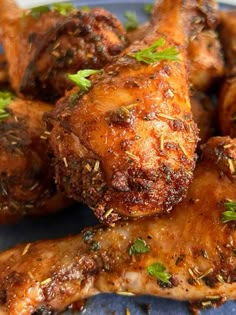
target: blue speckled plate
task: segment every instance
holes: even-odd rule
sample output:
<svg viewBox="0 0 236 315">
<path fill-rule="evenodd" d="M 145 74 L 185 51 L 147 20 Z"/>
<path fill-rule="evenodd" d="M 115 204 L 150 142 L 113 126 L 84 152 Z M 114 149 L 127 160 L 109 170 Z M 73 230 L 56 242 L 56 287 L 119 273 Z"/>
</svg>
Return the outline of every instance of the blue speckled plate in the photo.
<svg viewBox="0 0 236 315">
<path fill-rule="evenodd" d="M 0 226 L 0 250 L 4 250 L 21 242 L 30 242 L 36 240 L 61 237 L 70 234 L 79 233 L 83 227 L 93 225 L 97 222 L 90 210 L 82 205 L 76 205 L 71 208 L 64 211 L 53 216 L 42 218 L 32 219 L 28 218 L 24 219 L 16 225 L 12 226 Z M 83 311 L 76 314 L 91 315 L 124 315 L 127 307 L 132 315 L 185 315 L 189 314 L 187 303 L 180 302 L 157 298 L 149 296 L 132 297 L 125 297 L 112 294 L 103 294 L 94 297 L 88 300 Z M 149 2 L 144 0 L 89 0 L 85 1 L 73 1 L 76 5 L 100 6 L 109 10 L 123 20 L 123 15 L 126 10 L 136 11 L 140 23 L 145 21 L 148 17 L 143 10 L 143 4 Z M 203 315 L 225 315 L 236 314 L 236 302 L 228 302 L 217 309 L 213 309 L 202 311 Z M 222 9 L 227 8 L 223 4 Z M 65 315 L 71 314 L 69 311 Z"/>
</svg>

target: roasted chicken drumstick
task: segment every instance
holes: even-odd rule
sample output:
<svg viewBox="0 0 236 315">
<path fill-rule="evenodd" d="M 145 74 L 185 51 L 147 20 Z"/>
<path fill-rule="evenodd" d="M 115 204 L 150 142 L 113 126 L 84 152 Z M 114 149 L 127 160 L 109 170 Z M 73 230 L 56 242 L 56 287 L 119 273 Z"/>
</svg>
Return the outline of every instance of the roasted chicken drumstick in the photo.
<svg viewBox="0 0 236 315">
<path fill-rule="evenodd" d="M 88 12 L 81 10 L 73 10 L 64 15 L 56 11 L 42 13 L 35 17 L 32 13 L 18 9 L 13 0 L 2 0 L 0 3 L 1 7 L 0 16 L 1 19 L 2 41 L 9 65 L 9 74 L 12 86 L 16 92 L 46 100 L 54 100 L 60 96 L 64 95 L 65 90 L 69 89 L 72 85 L 67 76 L 68 73 L 74 73 L 80 69 L 89 68 L 101 68 L 116 55 L 120 53 L 127 44 L 124 28 L 117 18 L 107 11 L 100 8 L 95 8 Z"/>
<path fill-rule="evenodd" d="M 50 213 L 62 208 L 69 204 L 69 202 L 62 193 L 57 193 L 54 181 L 54 172 L 51 159 L 48 153 L 48 145 L 46 139 L 49 133 L 45 132 L 45 127 L 42 120 L 43 113 L 51 110 L 52 106 L 39 102 L 28 101 L 16 98 L 5 109 L 5 113 L 0 113 L 0 145 L 1 149 L 0 154 L 0 223 L 12 222 L 25 215 L 40 215 Z"/>
<path fill-rule="evenodd" d="M 32 244 L 21 245 L 0 254 L 0 313 L 15 315 L 21 314 L 28 315 L 38 312 L 62 311 L 70 304 L 101 292 L 125 292 L 137 294 L 149 294 L 181 300 L 198 301 L 200 306 L 209 305 L 227 300 L 236 298 L 236 259 L 235 252 L 236 232 L 234 222 L 223 223 L 222 219 L 226 210 L 227 200 L 235 199 L 236 193 L 235 173 L 230 169 L 228 161 L 236 163 L 236 140 L 221 137 L 211 139 L 204 148 L 202 159 L 195 171 L 194 179 L 188 192 L 187 198 L 174 208 L 171 214 L 157 218 L 145 218 L 138 220 L 117 222 L 114 228 L 99 226 L 85 229 L 79 235 L 51 241 L 43 241 Z"/>
<path fill-rule="evenodd" d="M 84 95 L 75 90 L 59 101 L 48 122 L 52 130 L 50 138 L 56 161 L 56 180 L 60 188 L 65 191 L 67 195 L 90 206 L 101 221 L 111 224 L 121 216 L 130 217 L 136 217 L 169 212 L 174 205 L 179 202 L 185 194 L 191 180 L 193 169 L 195 165 L 195 150 L 198 137 L 196 126 L 193 121 L 190 106 L 186 69 L 185 30 L 190 28 L 190 22 L 194 13 L 199 7 L 195 1 L 184 4 L 180 0 L 174 3 L 168 0 L 156 2 L 150 26 L 143 40 L 135 42 L 124 51 L 112 64 L 105 67 L 103 73 L 92 76 L 92 88 Z M 177 51 L 177 60 L 167 60 L 160 58 L 158 62 L 147 64 L 137 60 L 132 56 L 136 53 L 141 52 L 165 40 L 165 45 L 159 49 L 163 51 Z M 165 23 L 170 19 L 172 23 Z"/>
</svg>

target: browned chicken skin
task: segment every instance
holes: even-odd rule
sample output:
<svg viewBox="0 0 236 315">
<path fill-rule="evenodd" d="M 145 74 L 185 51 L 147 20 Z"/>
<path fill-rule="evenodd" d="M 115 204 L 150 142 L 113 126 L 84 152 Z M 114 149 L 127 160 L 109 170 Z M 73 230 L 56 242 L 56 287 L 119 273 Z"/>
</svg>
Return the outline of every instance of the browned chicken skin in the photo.
<svg viewBox="0 0 236 315">
<path fill-rule="evenodd" d="M 231 78 L 226 79 L 222 87 L 219 99 L 219 105 L 218 112 L 220 128 L 223 135 L 228 135 L 232 137 L 236 137 L 236 76 Z"/>
<path fill-rule="evenodd" d="M 218 111 L 219 121 L 220 128 L 223 135 L 228 135 L 232 137 L 236 137 L 236 45 L 236 11 L 227 11 L 221 13 L 220 33 L 223 46 L 225 52 L 227 68 L 227 76 L 221 90 L 219 100 L 219 107 Z"/>
<path fill-rule="evenodd" d="M 211 100 L 207 95 L 201 92 L 196 92 L 190 97 L 191 103 L 191 107 L 193 115 L 193 118 L 197 125 L 199 129 L 199 136 L 200 140 L 199 145 L 203 144 L 204 143 L 214 134 L 216 127 L 215 119 L 216 117 L 216 109 Z"/>
<path fill-rule="evenodd" d="M 9 73 L 12 86 L 16 92 L 46 100 L 54 100 L 60 96 L 64 95 L 65 90 L 70 89 L 72 84 L 67 77 L 67 73 L 74 73 L 81 69 L 92 68 L 100 69 L 116 55 L 119 54 L 128 43 L 125 37 L 125 32 L 121 23 L 112 14 L 101 8 L 95 8 L 88 12 L 77 10 L 70 12 L 66 15 L 62 15 L 57 12 L 48 12 L 43 14 L 37 19 L 33 18 L 28 12 L 22 20 L 23 11 L 15 7 L 13 0 L 4 0 L 0 1 L 1 9 L 0 13 L 2 33 L 2 40 L 9 66 Z"/>
<path fill-rule="evenodd" d="M 7 109 L 11 115 L 7 118 L 0 121 L 0 145 L 1 149 L 0 154 L 0 223 L 12 222 L 25 215 L 40 215 L 50 213 L 62 208 L 70 203 L 62 194 L 57 192 L 54 182 L 54 172 L 50 157 L 48 153 L 48 145 L 46 140 L 48 135 L 45 131 L 45 127 L 42 121 L 42 115 L 53 107 L 44 103 L 28 101 L 20 99 L 14 99 Z"/>
<path fill-rule="evenodd" d="M 195 162 L 195 149 L 198 138 L 196 127 L 192 119 L 188 90 L 185 51 L 184 47 L 186 43 L 183 22 L 190 27 L 189 17 L 193 15 L 198 5 L 194 0 L 185 5 L 180 1 L 174 5 L 171 1 L 160 1 L 156 5 L 151 23 L 144 40 L 135 42 L 120 55 L 111 65 L 107 66 L 102 74 L 95 75 L 92 79 L 92 88 L 86 93 L 81 96 L 74 90 L 63 99 L 58 102 L 56 109 L 48 120 L 52 128 L 50 139 L 56 161 L 56 180 L 60 188 L 65 190 L 66 194 L 74 199 L 87 203 L 101 221 L 111 224 L 121 216 L 130 217 L 157 214 L 170 211 L 172 207 L 182 199 L 190 183 Z M 147 65 L 129 56 L 135 52 L 148 47 L 161 37 L 166 39 L 166 47 L 176 47 L 179 52 L 179 61 L 162 61 Z M 166 19 L 172 20 L 171 24 L 166 24 Z"/>
<path fill-rule="evenodd" d="M 5 56 L 5 55 L 0 53 L 0 85 L 2 86 L 8 83 L 8 67 L 7 62 Z"/>
<path fill-rule="evenodd" d="M 203 24 L 201 9 L 195 19 L 196 26 L 200 23 L 201 25 L 197 32 L 195 31 L 189 34 L 188 53 L 188 58 L 189 78 L 191 85 L 195 90 L 202 91 L 206 91 L 214 85 L 217 81 L 223 77 L 224 73 L 224 63 L 221 45 L 216 31 L 216 27 L 218 23 L 218 12 L 216 7 L 211 3 L 213 7 L 211 12 L 209 12 L 209 19 L 205 19 Z M 128 33 L 128 37 L 131 42 L 142 39 L 149 24 L 145 23 L 137 28 L 137 29 Z M 212 20 L 212 15 L 215 18 Z"/>
<path fill-rule="evenodd" d="M 188 52 L 189 68 L 190 74 L 189 79 L 192 85 L 196 90 L 205 91 L 214 85 L 217 81 L 223 77 L 224 73 L 224 62 L 223 58 L 221 45 L 216 32 L 213 28 L 212 30 L 204 30 L 201 32 L 194 38 L 189 40 Z"/>
<path fill-rule="evenodd" d="M 220 37 L 224 51 L 226 59 L 227 65 L 227 75 L 230 76 L 236 76 L 236 10 L 231 10 L 233 11 L 222 11 L 220 14 L 220 24 L 219 31 Z"/>
<path fill-rule="evenodd" d="M 236 236 L 235 223 L 222 223 L 221 218 L 225 208 L 224 204 L 227 199 L 235 199 L 236 193 L 235 175 L 229 166 L 228 160 L 236 161 L 236 140 L 218 137 L 210 140 L 204 148 L 202 159 L 195 171 L 194 179 L 188 192 L 187 198 L 174 208 L 171 214 L 157 218 L 145 218 L 129 222 L 125 221 L 116 223 L 114 228 L 101 226 L 86 229 L 79 235 L 58 240 L 38 242 L 34 244 L 21 245 L 0 254 L 0 313 L 15 315 L 21 314 L 28 315 L 40 310 L 49 311 L 61 311 L 74 302 L 102 292 L 126 292 L 136 294 L 149 294 L 181 300 L 198 301 L 198 306 L 211 305 L 230 299 L 236 299 L 236 263 L 235 248 Z M 166 269 L 170 276 L 168 286 L 148 273 L 147 267 L 155 263 L 161 263 Z M 149 249 L 146 253 L 132 253 L 131 248 L 138 238 L 145 242 Z"/>
</svg>

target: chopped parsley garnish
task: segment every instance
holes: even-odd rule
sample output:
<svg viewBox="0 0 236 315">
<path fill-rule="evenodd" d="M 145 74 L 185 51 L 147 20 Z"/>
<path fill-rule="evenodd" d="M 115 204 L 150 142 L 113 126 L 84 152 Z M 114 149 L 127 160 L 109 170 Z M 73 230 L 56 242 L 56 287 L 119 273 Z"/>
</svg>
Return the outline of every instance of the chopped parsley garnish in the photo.
<svg viewBox="0 0 236 315">
<path fill-rule="evenodd" d="M 81 70 L 79 71 L 75 74 L 68 74 L 68 78 L 76 84 L 80 88 L 82 92 L 86 92 L 91 86 L 91 81 L 88 79 L 86 78 L 93 74 L 99 73 L 102 71 L 100 70 L 84 69 L 86 70 Z"/>
<path fill-rule="evenodd" d="M 137 239 L 136 239 L 132 245 L 129 250 L 129 255 L 131 256 L 135 254 L 138 254 L 150 252 L 150 246 L 147 245 L 145 241 L 145 240 L 139 238 Z"/>
<path fill-rule="evenodd" d="M 63 3 L 56 3 L 51 6 L 51 7 L 46 5 L 35 7 L 30 10 L 30 14 L 34 19 L 38 20 L 43 13 L 46 13 L 52 11 L 56 11 L 60 13 L 61 15 L 65 15 L 69 12 L 77 8 L 71 3 L 69 2 L 65 2 Z"/>
<path fill-rule="evenodd" d="M 166 268 L 161 263 L 157 262 L 147 267 L 147 272 L 152 276 L 156 278 L 163 283 L 170 283 L 169 278 L 170 280 L 171 276 L 167 271 L 166 273 Z"/>
<path fill-rule="evenodd" d="M 30 14 L 34 19 L 38 20 L 40 18 L 41 14 L 45 13 L 50 11 L 50 7 L 45 5 L 46 6 L 41 6 L 35 7 L 30 10 Z"/>
<path fill-rule="evenodd" d="M 0 121 L 4 120 L 5 118 L 9 117 L 10 114 L 9 113 L 6 109 L 7 106 L 11 103 L 14 98 L 14 96 L 11 92 L 7 91 L 1 91 L 0 94 Z"/>
<path fill-rule="evenodd" d="M 223 223 L 228 223 L 228 222 L 236 220 L 236 201 L 230 200 L 228 200 L 228 201 L 224 203 L 224 205 L 226 209 L 225 213 L 224 211 L 223 213 L 221 219 Z"/>
<path fill-rule="evenodd" d="M 136 29 L 138 26 L 138 22 L 137 17 L 135 12 L 130 11 L 126 11 L 124 14 L 124 15 L 126 19 L 125 23 L 124 21 L 124 26 L 126 29 L 128 31 Z"/>
<path fill-rule="evenodd" d="M 166 42 L 164 38 L 160 38 L 152 44 L 152 45 L 145 49 L 129 55 L 139 61 L 141 61 L 147 64 L 150 64 L 164 60 L 168 60 L 173 61 L 178 60 L 178 56 L 179 52 L 177 51 L 175 47 L 169 47 L 161 51 L 157 51 L 157 48 L 164 46 Z"/>
<path fill-rule="evenodd" d="M 148 13 L 146 14 L 151 15 L 153 10 L 154 5 L 152 3 L 148 3 L 143 5 L 145 6 L 143 8 L 145 13 Z"/>
<path fill-rule="evenodd" d="M 61 15 L 65 15 L 69 12 L 76 9 L 76 8 L 72 3 L 68 2 L 63 2 L 65 3 L 56 3 L 52 5 L 53 12 L 54 11 L 58 11 Z"/>
<path fill-rule="evenodd" d="M 88 242 L 88 241 L 92 240 L 93 237 L 95 233 L 92 231 L 88 230 L 84 232 L 83 235 L 84 242 Z"/>
</svg>

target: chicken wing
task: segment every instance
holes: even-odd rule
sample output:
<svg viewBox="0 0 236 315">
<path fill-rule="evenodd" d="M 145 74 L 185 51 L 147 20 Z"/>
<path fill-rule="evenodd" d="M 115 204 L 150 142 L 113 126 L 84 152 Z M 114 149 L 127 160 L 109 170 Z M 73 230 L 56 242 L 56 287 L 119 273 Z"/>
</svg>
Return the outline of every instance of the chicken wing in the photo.
<svg viewBox="0 0 236 315">
<path fill-rule="evenodd" d="M 50 156 L 47 149 L 48 145 L 46 140 L 48 133 L 44 133 L 45 127 L 42 121 L 42 115 L 53 107 L 44 103 L 28 101 L 20 99 L 14 99 L 6 110 L 6 116 L 10 115 L 2 120 L 0 116 L 0 145 L 1 149 L 0 154 L 0 223 L 12 222 L 25 215 L 33 215 L 46 214 L 61 209 L 70 203 L 62 193 L 57 193 L 53 178 L 54 172 Z"/>
<path fill-rule="evenodd" d="M 79 235 L 51 241 L 43 241 L 32 244 L 21 245 L 0 254 L 0 314 L 25 315 L 35 313 L 61 311 L 74 302 L 102 292 L 109 292 L 141 294 L 149 294 L 181 300 L 198 301 L 198 306 L 211 305 L 230 299 L 236 299 L 236 264 L 235 247 L 236 237 L 235 222 L 223 223 L 221 219 L 226 209 L 225 204 L 228 199 L 236 199 L 235 169 L 233 173 L 229 161 L 236 163 L 236 141 L 227 137 L 223 138 L 218 137 L 210 139 L 204 149 L 202 159 L 195 171 L 194 179 L 188 192 L 187 198 L 174 208 L 171 214 L 157 218 L 145 218 L 129 222 L 123 221 L 117 222 L 114 228 L 99 226 L 85 229 Z"/>
<path fill-rule="evenodd" d="M 90 68 L 101 68 L 124 48 L 128 43 L 125 36 L 125 31 L 119 20 L 110 13 L 100 8 L 95 8 L 88 12 L 81 10 L 73 10 L 67 14 L 63 15 L 56 11 L 50 12 L 43 12 L 35 17 L 32 13 L 23 11 L 16 7 L 14 1 L 10 0 L 0 0 L 1 9 L 0 13 L 2 34 L 2 41 L 9 65 L 9 74 L 12 85 L 17 94 L 23 93 L 23 94 L 50 101 L 54 100 L 60 96 L 64 95 L 65 90 L 71 88 L 72 84 L 67 77 L 67 73 L 76 73 L 79 69 Z"/>
<path fill-rule="evenodd" d="M 198 32 L 194 32 L 189 36 L 188 51 L 188 59 L 189 79 L 192 86 L 194 90 L 203 91 L 207 91 L 224 76 L 224 61 L 221 44 L 218 37 L 218 33 L 216 31 L 216 27 L 219 21 L 217 8 L 213 6 L 212 11 L 208 13 L 209 15 L 209 19 L 205 19 L 205 23 L 202 25 L 202 13 L 203 12 L 199 11 L 198 16 L 195 17 L 196 23 L 200 23 L 201 27 Z M 131 42 L 142 39 L 148 26 L 148 23 L 145 23 L 137 28 L 136 30 L 130 31 L 127 35 L 130 41 Z M 212 16 L 215 18 L 212 21 Z"/>
<path fill-rule="evenodd" d="M 185 29 L 191 29 L 190 24 L 195 11 L 199 8 L 195 1 L 183 4 L 180 0 L 173 5 L 173 1 L 157 1 L 150 27 L 147 31 L 144 40 L 135 42 L 124 51 L 112 64 L 105 67 L 103 73 L 94 75 L 92 79 L 92 87 L 86 94 L 80 95 L 74 90 L 63 99 L 58 102 L 56 109 L 48 120 L 52 130 L 50 138 L 56 161 L 56 180 L 60 188 L 65 191 L 68 196 L 87 204 L 93 209 L 96 216 L 102 221 L 112 225 L 120 216 L 133 217 L 162 213 L 170 211 L 174 204 L 178 203 L 184 195 L 192 178 L 192 173 L 195 163 L 195 149 L 198 138 L 196 126 L 192 118 L 188 90 L 185 51 L 184 46 L 186 42 L 184 33 Z M 147 49 L 158 40 L 163 41 L 164 37 L 167 43 L 160 50 L 176 48 L 179 53 L 177 61 L 163 60 L 149 64 L 139 61 L 132 57 L 134 53 Z M 170 24 L 165 20 L 172 20 Z"/>
</svg>

